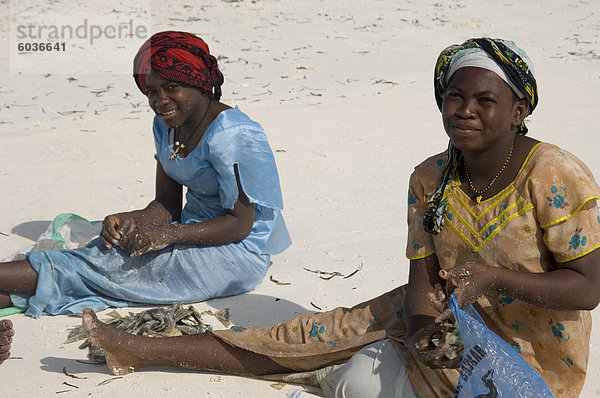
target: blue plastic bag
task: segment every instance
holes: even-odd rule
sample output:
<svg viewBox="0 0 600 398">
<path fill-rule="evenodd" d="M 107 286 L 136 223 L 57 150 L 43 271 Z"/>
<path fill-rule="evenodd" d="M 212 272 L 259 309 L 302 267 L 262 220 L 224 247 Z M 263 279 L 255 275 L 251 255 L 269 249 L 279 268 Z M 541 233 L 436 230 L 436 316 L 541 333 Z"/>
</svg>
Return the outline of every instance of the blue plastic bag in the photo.
<svg viewBox="0 0 600 398">
<path fill-rule="evenodd" d="M 459 398 L 512 397 L 524 397 L 539 398 L 554 397 L 552 392 L 538 373 L 506 342 L 500 337 L 489 329 L 472 305 L 459 308 L 453 294 L 449 301 L 449 307 L 453 313 L 463 341 L 464 349 L 459 381 L 455 396 Z"/>
</svg>

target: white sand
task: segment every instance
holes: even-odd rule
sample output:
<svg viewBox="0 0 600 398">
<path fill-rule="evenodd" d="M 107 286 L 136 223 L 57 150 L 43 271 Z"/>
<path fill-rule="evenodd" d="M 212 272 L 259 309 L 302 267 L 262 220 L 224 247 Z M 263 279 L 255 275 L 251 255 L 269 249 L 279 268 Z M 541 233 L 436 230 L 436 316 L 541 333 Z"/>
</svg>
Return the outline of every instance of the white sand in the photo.
<svg viewBox="0 0 600 398">
<path fill-rule="evenodd" d="M 291 248 L 274 259 L 268 275 L 292 285 L 279 286 L 266 279 L 253 293 L 197 304 L 198 309 L 230 307 L 233 322 L 250 326 L 266 325 L 305 312 L 316 311 L 311 302 L 324 310 L 370 298 L 407 281 L 405 206 L 408 176 L 416 163 L 444 149 L 447 143 L 432 93 L 432 68 L 440 49 L 469 37 L 486 35 L 512 39 L 528 52 L 535 64 L 542 101 L 528 122 L 530 136 L 559 145 L 581 157 L 598 176 L 600 172 L 597 94 L 600 90 L 600 8 L 592 1 L 521 1 L 483 2 L 468 0 L 421 2 L 387 0 L 367 1 L 320 1 L 264 0 L 233 2 L 206 0 L 201 3 L 178 1 L 151 3 L 152 32 L 169 29 L 192 31 L 206 39 L 215 55 L 227 56 L 219 61 L 226 78 L 223 101 L 238 106 L 265 127 L 277 160 L 283 188 L 286 220 L 294 242 Z M 118 73 L 74 73 L 83 58 L 66 53 L 29 54 L 36 74 L 9 72 L 9 33 L 9 3 L 0 0 L 3 77 L 0 87 L 0 191 L 2 202 L 0 217 L 0 259 L 31 243 L 55 215 L 68 211 L 96 221 L 111 213 L 143 207 L 153 197 L 154 153 L 151 131 L 152 114 L 126 69 Z M 80 364 L 86 355 L 75 344 L 63 345 L 68 328 L 80 323 L 77 318 L 63 316 L 34 319 L 13 315 L 17 334 L 11 354 L 22 359 L 9 360 L 0 367 L 0 396 L 56 396 L 283 397 L 292 385 L 278 391 L 268 383 L 244 378 L 159 369 L 142 371 L 98 385 L 111 377 L 106 367 Z M 50 6 L 28 8 L 42 24 L 44 15 L 67 14 L 74 24 L 100 13 L 100 5 L 68 5 L 73 2 L 59 1 Z M 600 329 L 594 327 L 588 377 L 582 397 L 600 396 Z M 362 263 L 362 270 L 349 279 L 321 280 L 302 267 L 348 273 Z M 42 61 L 61 56 L 66 70 L 45 70 Z M 129 18 L 148 18 L 149 1 L 145 10 L 130 11 Z M 129 64 L 134 54 L 115 48 L 113 58 L 125 57 Z M 64 376 L 63 368 L 82 379 Z"/>
</svg>

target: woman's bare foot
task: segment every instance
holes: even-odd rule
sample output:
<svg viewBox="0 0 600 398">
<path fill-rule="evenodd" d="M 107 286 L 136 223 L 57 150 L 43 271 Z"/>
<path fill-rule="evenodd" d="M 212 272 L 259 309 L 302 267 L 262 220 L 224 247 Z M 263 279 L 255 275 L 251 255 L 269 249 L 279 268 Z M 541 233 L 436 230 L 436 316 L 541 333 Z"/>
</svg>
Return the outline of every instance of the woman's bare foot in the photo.
<svg viewBox="0 0 600 398">
<path fill-rule="evenodd" d="M 10 357 L 10 351 L 12 339 L 12 336 L 14 336 L 14 331 L 12 322 L 9 320 L 2 320 L 0 323 L 0 364 L 1 364 Z"/>
<path fill-rule="evenodd" d="M 115 375 L 124 375 L 135 371 L 135 365 L 140 359 L 130 350 L 138 344 L 133 343 L 135 336 L 108 325 L 99 320 L 94 312 L 88 308 L 84 308 L 82 323 L 92 344 L 104 350 L 106 361 L 111 372 Z"/>
</svg>

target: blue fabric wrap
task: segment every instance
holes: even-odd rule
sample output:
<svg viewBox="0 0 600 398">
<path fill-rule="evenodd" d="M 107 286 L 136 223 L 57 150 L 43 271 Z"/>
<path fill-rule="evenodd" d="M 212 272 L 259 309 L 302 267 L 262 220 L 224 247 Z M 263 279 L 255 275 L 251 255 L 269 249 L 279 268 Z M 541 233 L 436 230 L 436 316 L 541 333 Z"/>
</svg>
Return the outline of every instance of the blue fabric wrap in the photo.
<svg viewBox="0 0 600 398">
<path fill-rule="evenodd" d="M 175 302 L 194 303 L 213 298 L 238 294 L 254 289 L 268 271 L 269 256 L 249 252 L 239 243 L 202 248 L 185 245 L 172 245 L 159 251 L 150 252 L 134 258 L 129 258 L 129 253 L 117 247 L 108 251 L 97 237 L 85 247 L 75 250 L 31 252 L 26 256 L 38 275 L 38 284 L 34 296 L 11 294 L 14 306 L 27 307 L 26 315 L 38 318 L 42 314 L 54 315 L 74 313 L 79 315 L 86 306 L 96 311 L 111 307 L 137 306 L 146 304 L 167 305 Z"/>
<path fill-rule="evenodd" d="M 109 307 L 119 307 L 149 304 L 165 305 L 176 302 L 192 303 L 245 292 L 253 289 L 266 275 L 271 255 L 283 251 L 291 242 L 281 213 L 282 199 L 274 158 L 262 128 L 236 108 L 221 112 L 209 127 L 194 150 L 185 158 L 168 159 L 173 152 L 168 142 L 168 127 L 156 117 L 153 128 L 157 152 L 156 156 L 169 176 L 188 188 L 180 222 L 185 223 L 201 222 L 224 214 L 225 210 L 232 208 L 239 195 L 233 165 L 238 165 L 242 188 L 255 207 L 255 220 L 250 234 L 242 241 L 211 247 L 177 244 L 133 258 L 118 246 L 108 251 L 97 237 L 85 247 L 75 250 L 31 252 L 26 256 L 38 275 L 37 291 L 33 296 L 10 294 L 14 306 L 27 307 L 26 315 L 38 317 L 42 314 L 57 314 L 80 313 L 87 306 L 97 311 Z"/>
</svg>

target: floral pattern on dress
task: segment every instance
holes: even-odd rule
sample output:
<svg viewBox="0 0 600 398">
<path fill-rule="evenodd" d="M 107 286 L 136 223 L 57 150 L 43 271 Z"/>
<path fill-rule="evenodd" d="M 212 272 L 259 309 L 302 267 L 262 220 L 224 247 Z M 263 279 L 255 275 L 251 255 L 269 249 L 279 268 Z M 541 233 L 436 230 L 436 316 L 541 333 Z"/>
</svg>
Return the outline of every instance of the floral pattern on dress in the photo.
<svg viewBox="0 0 600 398">
<path fill-rule="evenodd" d="M 417 202 L 416 201 L 415 197 L 412 191 L 412 187 L 409 187 L 408 196 L 408 205 L 413 205 Z"/>
<path fill-rule="evenodd" d="M 497 227 L 495 224 L 489 226 L 485 234 L 484 235 L 484 239 L 487 239 Z"/>
<path fill-rule="evenodd" d="M 577 228 L 571 238 L 569 242 L 569 250 L 574 250 L 576 254 L 577 253 L 579 248 L 583 249 L 587 244 L 588 239 L 586 235 L 581 235 L 581 233 L 583 229 L 581 228 Z"/>
<path fill-rule="evenodd" d="M 566 363 L 569 368 L 573 366 L 574 364 L 573 360 L 567 357 L 564 357 L 560 359 L 565 363 Z"/>
<path fill-rule="evenodd" d="M 511 325 L 512 328 L 516 330 L 519 330 L 524 323 L 519 321 L 515 320 Z"/>
<path fill-rule="evenodd" d="M 563 209 L 569 206 L 569 203 L 565 201 L 567 194 L 567 188 L 564 186 L 558 186 L 554 184 L 550 186 L 550 191 L 553 196 L 548 196 L 547 199 L 550 203 L 548 204 L 558 209 Z M 560 190 L 563 192 L 558 192 L 560 187 Z"/>
<path fill-rule="evenodd" d="M 316 342 L 320 342 L 321 340 L 319 336 L 317 335 L 325 333 L 326 327 L 317 323 L 314 323 L 309 333 L 310 337 Z"/>
<path fill-rule="evenodd" d="M 499 298 L 500 303 L 504 306 L 511 304 L 514 300 L 511 296 L 506 295 L 502 294 L 499 294 L 498 298 Z"/>
<path fill-rule="evenodd" d="M 549 322 L 553 334 L 558 340 L 562 342 L 566 342 L 570 340 L 571 338 L 570 333 L 567 332 L 565 327 L 563 323 L 559 322 L 554 323 L 553 324 L 551 319 Z"/>
<path fill-rule="evenodd" d="M 419 250 L 420 246 L 420 244 L 414 239 L 413 238 L 412 247 L 414 251 L 415 251 Z"/>
<path fill-rule="evenodd" d="M 511 343 L 510 346 L 518 353 L 522 352 L 521 351 L 521 348 L 519 344 L 515 343 Z"/>
</svg>

